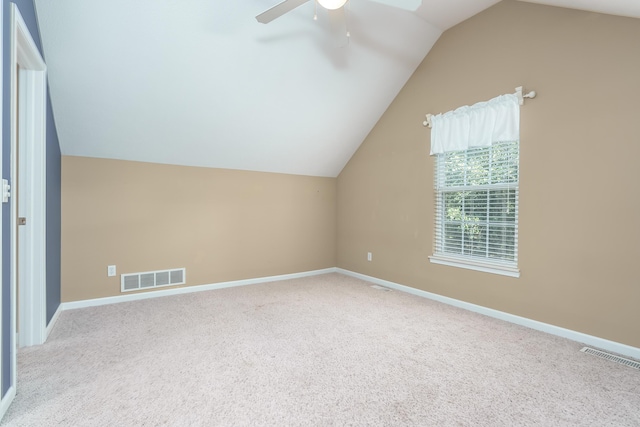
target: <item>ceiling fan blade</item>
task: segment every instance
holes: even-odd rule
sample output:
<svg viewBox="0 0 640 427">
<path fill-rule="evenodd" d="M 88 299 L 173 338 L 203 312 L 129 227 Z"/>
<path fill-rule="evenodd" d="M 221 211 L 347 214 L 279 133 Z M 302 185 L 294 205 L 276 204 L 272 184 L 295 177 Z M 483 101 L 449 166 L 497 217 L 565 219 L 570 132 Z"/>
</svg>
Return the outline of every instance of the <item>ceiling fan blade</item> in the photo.
<svg viewBox="0 0 640 427">
<path fill-rule="evenodd" d="M 332 37 L 337 47 L 343 47 L 347 45 L 349 41 L 346 14 L 344 6 L 340 8 L 335 10 L 327 10 L 331 26 Z"/>
<path fill-rule="evenodd" d="M 285 0 L 264 12 L 256 16 L 257 21 L 264 24 L 268 23 L 283 15 L 287 13 L 310 0 Z"/>
<path fill-rule="evenodd" d="M 418 9 L 422 5 L 422 0 L 370 0 L 378 3 L 383 4 L 394 7 L 400 8 L 405 10 L 414 11 Z"/>
</svg>

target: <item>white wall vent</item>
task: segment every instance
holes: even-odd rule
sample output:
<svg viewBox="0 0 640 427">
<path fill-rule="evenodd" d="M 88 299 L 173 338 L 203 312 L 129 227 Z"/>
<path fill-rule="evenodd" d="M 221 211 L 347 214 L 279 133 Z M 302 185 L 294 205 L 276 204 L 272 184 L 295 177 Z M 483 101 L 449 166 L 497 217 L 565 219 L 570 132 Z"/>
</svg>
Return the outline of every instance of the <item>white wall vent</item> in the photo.
<svg viewBox="0 0 640 427">
<path fill-rule="evenodd" d="M 579 351 L 585 352 L 583 353 L 589 354 L 611 361 L 625 365 L 636 369 L 640 369 L 640 362 L 628 359 L 615 355 L 588 347 L 584 347 Z"/>
<path fill-rule="evenodd" d="M 168 286 L 180 285 L 186 283 L 186 268 L 179 268 L 181 269 L 164 270 L 147 272 L 124 274 L 121 275 L 121 292 L 124 292 Z"/>
</svg>

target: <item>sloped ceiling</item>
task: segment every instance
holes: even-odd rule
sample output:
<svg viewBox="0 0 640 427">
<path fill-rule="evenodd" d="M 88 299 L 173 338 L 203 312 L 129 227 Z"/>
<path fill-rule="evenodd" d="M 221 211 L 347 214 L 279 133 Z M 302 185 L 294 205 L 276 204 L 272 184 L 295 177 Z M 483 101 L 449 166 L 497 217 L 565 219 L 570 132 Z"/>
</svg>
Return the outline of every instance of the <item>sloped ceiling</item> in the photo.
<svg viewBox="0 0 640 427">
<path fill-rule="evenodd" d="M 52 101 L 62 154 L 186 165 L 336 177 L 444 30 L 495 4 L 499 0 L 425 0 L 417 12 L 409 12 L 369 0 L 351 0 L 348 12 L 349 46 L 342 48 L 336 47 L 325 12 L 320 8 L 315 22 L 313 0 L 267 25 L 257 23 L 254 17 L 280 0 L 139 0 L 133 1 L 35 0 L 47 67 Z M 640 3 L 636 0 L 548 0 L 541 3 L 640 17 Z M 418 124 L 423 112 L 415 112 Z"/>
</svg>

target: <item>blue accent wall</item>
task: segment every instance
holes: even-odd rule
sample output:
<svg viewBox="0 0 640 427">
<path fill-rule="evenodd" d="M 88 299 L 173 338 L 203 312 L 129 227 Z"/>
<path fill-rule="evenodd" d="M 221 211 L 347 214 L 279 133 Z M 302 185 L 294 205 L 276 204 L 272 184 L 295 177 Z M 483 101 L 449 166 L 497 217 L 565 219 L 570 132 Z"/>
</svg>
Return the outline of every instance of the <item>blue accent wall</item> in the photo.
<svg viewBox="0 0 640 427">
<path fill-rule="evenodd" d="M 48 325 L 61 303 L 61 154 L 49 94 L 47 92 L 47 100 L 46 173 L 46 216 L 46 320 Z"/>
<path fill-rule="evenodd" d="M 46 299 L 47 323 L 50 321 L 60 304 L 61 290 L 60 260 L 61 246 L 61 156 L 57 134 L 49 97 L 47 101 L 47 135 L 46 148 L 47 156 L 46 163 L 47 167 L 46 186 L 47 190 L 46 201 L 47 222 L 46 251 Z M 3 215 L 2 232 L 2 300 L 3 304 L 2 317 L 2 397 L 16 380 L 12 377 L 10 362 L 13 350 L 10 344 L 10 292 L 11 288 L 10 277 L 10 204 L 2 204 Z M 2 48 L 3 62 L 3 113 L 2 142 L 3 164 L 2 174 L 4 179 L 11 180 L 10 164 L 10 1 L 2 0 L 3 14 L 3 44 Z M 38 48 L 42 55 L 42 47 L 33 0 L 14 0 Z"/>
</svg>

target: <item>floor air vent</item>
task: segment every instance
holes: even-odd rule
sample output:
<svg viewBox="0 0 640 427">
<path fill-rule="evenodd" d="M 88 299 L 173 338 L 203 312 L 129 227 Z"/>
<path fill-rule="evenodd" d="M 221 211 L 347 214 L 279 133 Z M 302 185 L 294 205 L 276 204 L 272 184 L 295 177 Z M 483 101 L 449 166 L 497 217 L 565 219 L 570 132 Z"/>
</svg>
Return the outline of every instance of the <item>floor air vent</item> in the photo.
<svg viewBox="0 0 640 427">
<path fill-rule="evenodd" d="M 640 370 L 640 362 L 635 361 L 627 359 L 611 354 L 591 348 L 585 347 L 580 350 L 584 353 L 589 354 L 608 360 L 622 364 Z"/>
<path fill-rule="evenodd" d="M 148 272 L 125 274 L 121 275 L 121 292 L 125 292 L 145 289 L 184 284 L 186 283 L 186 270 L 184 267 L 179 269 L 154 271 Z"/>
</svg>

